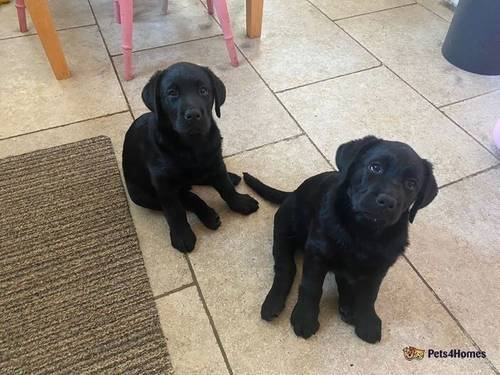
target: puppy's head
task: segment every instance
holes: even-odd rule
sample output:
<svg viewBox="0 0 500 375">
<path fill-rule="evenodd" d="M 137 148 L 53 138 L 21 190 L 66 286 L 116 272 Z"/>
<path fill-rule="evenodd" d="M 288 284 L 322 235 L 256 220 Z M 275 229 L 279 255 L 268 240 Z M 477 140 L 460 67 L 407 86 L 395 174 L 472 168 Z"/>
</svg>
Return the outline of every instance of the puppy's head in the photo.
<svg viewBox="0 0 500 375">
<path fill-rule="evenodd" d="M 352 209 L 356 221 L 363 224 L 379 227 L 388 227 L 398 222 L 404 213 L 409 212 L 409 221 L 412 222 L 418 210 L 428 205 L 437 195 L 438 189 L 432 170 L 432 165 L 427 160 L 423 159 L 408 145 L 400 142 L 387 141 L 371 136 L 362 139 L 351 141 L 340 146 L 336 155 L 336 163 L 341 175 Z"/>
<path fill-rule="evenodd" d="M 165 70 L 155 73 L 143 89 L 142 98 L 147 107 L 156 115 L 159 126 L 165 126 L 169 127 L 187 141 L 201 137 L 209 132 L 213 122 L 212 109 L 215 105 L 216 116 L 220 117 L 220 108 L 225 100 L 226 92 L 224 84 L 210 69 L 189 63 L 176 63 Z"/>
</svg>

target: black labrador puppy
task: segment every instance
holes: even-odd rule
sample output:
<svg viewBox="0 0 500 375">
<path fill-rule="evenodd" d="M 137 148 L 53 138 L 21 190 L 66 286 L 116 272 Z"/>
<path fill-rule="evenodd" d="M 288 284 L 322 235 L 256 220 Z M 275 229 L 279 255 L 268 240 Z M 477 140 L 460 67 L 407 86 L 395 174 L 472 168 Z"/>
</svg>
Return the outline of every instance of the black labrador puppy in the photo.
<svg viewBox="0 0 500 375">
<path fill-rule="evenodd" d="M 403 252 L 408 244 L 408 223 L 413 221 L 418 210 L 428 205 L 437 194 L 438 190 L 430 162 L 420 158 L 414 150 L 404 143 L 388 141 L 370 136 L 341 145 L 336 154 L 336 163 L 340 172 L 326 172 L 312 177 L 303 182 L 294 192 L 288 193 L 271 188 L 245 172 L 244 179 L 249 186 L 267 200 L 282 204 L 274 217 L 274 242 L 273 249 L 275 274 L 273 284 L 262 306 L 261 315 L 264 320 L 270 321 L 282 311 L 296 272 L 294 253 L 297 248 L 304 248 L 303 275 L 299 290 L 298 301 L 290 318 L 296 335 L 308 338 L 319 329 L 318 314 L 324 279 L 328 271 L 334 271 L 339 293 L 339 311 L 343 320 L 354 325 L 356 334 L 366 342 L 375 343 L 381 339 L 381 321 L 377 315 L 374 306 L 382 280 L 389 268 Z"/>
<path fill-rule="evenodd" d="M 250 214 L 258 210 L 258 202 L 248 195 L 240 194 L 233 188 L 240 181 L 240 177 L 227 171 L 222 156 L 222 138 L 212 114 L 213 106 L 218 117 L 226 95 L 225 87 L 221 80 L 208 68 L 189 63 L 177 63 L 162 71 L 156 72 L 144 88 L 142 94 L 142 99 L 151 112 L 144 114 L 134 121 L 126 134 L 123 149 L 123 171 L 128 191 L 132 201 L 138 205 L 155 210 L 162 210 L 169 225 L 172 246 L 184 253 L 192 251 L 195 245 L 196 238 L 187 221 L 186 210 L 194 212 L 205 226 L 213 230 L 220 226 L 220 219 L 216 212 L 190 190 L 193 185 L 209 185 L 214 187 L 232 210 L 244 214 Z"/>
</svg>

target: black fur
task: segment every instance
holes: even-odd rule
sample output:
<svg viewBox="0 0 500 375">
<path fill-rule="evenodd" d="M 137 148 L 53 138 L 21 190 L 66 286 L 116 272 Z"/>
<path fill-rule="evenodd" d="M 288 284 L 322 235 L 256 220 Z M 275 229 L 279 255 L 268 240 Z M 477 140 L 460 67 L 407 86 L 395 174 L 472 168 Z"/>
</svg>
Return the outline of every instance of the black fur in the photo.
<svg viewBox="0 0 500 375">
<path fill-rule="evenodd" d="M 374 307 L 380 285 L 388 269 L 403 252 L 408 243 L 408 221 L 414 218 L 418 210 L 430 203 L 438 192 L 430 163 L 420 157 L 405 143 L 385 141 L 371 136 L 341 145 L 337 152 L 336 161 L 339 172 L 326 172 L 307 179 L 293 192 L 287 193 L 269 187 L 248 174 L 244 173 L 244 179 L 248 185 L 265 198 L 281 204 L 274 218 L 274 242 L 273 249 L 275 275 L 273 284 L 262 306 L 261 315 L 263 319 L 270 320 L 279 315 L 283 309 L 296 272 L 294 253 L 297 248 L 304 248 L 303 276 L 299 290 L 299 298 L 290 318 L 296 335 L 308 338 L 319 329 L 318 315 L 323 282 L 328 270 L 335 273 L 339 295 L 339 310 L 343 320 L 354 325 L 356 334 L 365 341 L 375 343 L 381 339 L 381 322 Z"/>
<path fill-rule="evenodd" d="M 232 210 L 244 214 L 250 214 L 258 209 L 258 202 L 247 195 L 237 193 L 233 185 L 239 184 L 240 176 L 227 172 L 222 156 L 222 136 L 212 116 L 212 109 L 214 105 L 216 113 L 220 118 L 220 107 L 224 104 L 226 93 L 225 86 L 219 78 L 207 68 L 188 63 L 178 63 L 154 75 L 143 89 L 142 96 L 144 103 L 152 111 L 141 116 L 133 122 L 125 137 L 123 152 L 123 171 L 129 195 L 136 204 L 151 209 L 163 211 L 170 228 L 171 245 L 182 252 L 188 252 L 194 249 L 196 238 L 186 219 L 186 210 L 194 212 L 207 227 L 214 230 L 220 226 L 220 219 L 216 212 L 190 190 L 193 185 L 209 185 L 214 187 Z"/>
</svg>

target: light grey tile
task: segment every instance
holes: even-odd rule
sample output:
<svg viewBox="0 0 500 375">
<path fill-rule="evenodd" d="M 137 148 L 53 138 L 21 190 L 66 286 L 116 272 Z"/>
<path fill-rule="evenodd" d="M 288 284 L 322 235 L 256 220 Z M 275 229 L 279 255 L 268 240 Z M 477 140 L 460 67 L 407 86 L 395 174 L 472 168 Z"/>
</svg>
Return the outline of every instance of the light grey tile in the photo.
<svg viewBox="0 0 500 375">
<path fill-rule="evenodd" d="M 449 106 L 443 108 L 443 111 L 473 136 L 477 139 L 486 147 L 500 157 L 500 150 L 495 146 L 493 138 L 493 130 L 497 122 L 500 121 L 500 90 L 489 94 L 471 99 Z"/>
<path fill-rule="evenodd" d="M 2 53 L 2 68 L 0 72 L 0 113 L 2 113 L 3 124 L 0 128 L 0 138 L 31 132 L 113 113 L 128 109 L 120 88 L 119 83 L 96 26 L 91 26 L 58 32 L 72 76 L 68 79 L 60 81 L 56 80 L 37 36 L 0 40 L 0 49 Z"/>
<path fill-rule="evenodd" d="M 168 348 L 174 370 L 176 375 L 228 374 L 224 361 L 196 288 L 193 286 L 161 298 L 156 301 L 162 328 L 168 343 Z"/>
<path fill-rule="evenodd" d="M 415 3 L 415 0 L 338 0 L 334 1 L 328 0 L 312 0 L 310 1 L 331 18 L 335 20 L 337 19 L 349 17 L 396 7 Z"/>
<path fill-rule="evenodd" d="M 446 5 L 445 0 L 418 0 L 416 1 L 425 7 L 443 18 L 449 21 L 451 21 L 452 18 L 454 13 L 453 12 L 452 8 Z"/>
<path fill-rule="evenodd" d="M 500 87 L 500 76 L 483 76 L 458 69 L 447 61 L 441 54 L 441 49 L 449 24 L 445 21 L 420 5 L 415 5 L 376 13 L 339 21 L 342 27 L 412 86 L 434 104 L 440 106 L 487 92 Z"/>
<path fill-rule="evenodd" d="M 250 39 L 246 38 L 245 19 L 246 15 L 245 2 L 238 0 L 231 0 L 230 5 L 234 31 L 238 44 L 262 77 L 274 91 L 277 91 L 356 71 L 377 65 L 378 61 L 368 53 L 312 5 L 304 0 L 292 1 L 268 0 L 264 1 L 264 15 L 262 37 L 258 39 Z"/>
<path fill-rule="evenodd" d="M 407 256 L 462 325 L 498 369 L 500 365 L 500 343 L 498 339 L 500 323 L 497 317 L 500 304 L 500 296 L 498 289 L 500 282 L 500 255 L 498 246 L 500 221 L 500 169 L 496 168 L 442 189 L 435 201 L 427 208 L 417 215 L 411 238 L 411 245 Z"/>
</svg>

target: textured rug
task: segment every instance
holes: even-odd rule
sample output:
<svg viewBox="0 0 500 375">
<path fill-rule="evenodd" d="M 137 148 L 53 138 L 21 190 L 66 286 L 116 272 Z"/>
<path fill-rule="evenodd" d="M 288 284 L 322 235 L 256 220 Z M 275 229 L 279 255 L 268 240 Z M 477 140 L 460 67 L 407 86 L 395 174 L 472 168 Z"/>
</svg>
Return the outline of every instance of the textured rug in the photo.
<svg viewBox="0 0 500 375">
<path fill-rule="evenodd" d="M 172 369 L 134 227 L 129 211 L 114 152 L 108 138 L 100 137 L 0 160 L 0 368 L 2 374 L 138 374 L 159 373 L 172 374 Z"/>
</svg>

